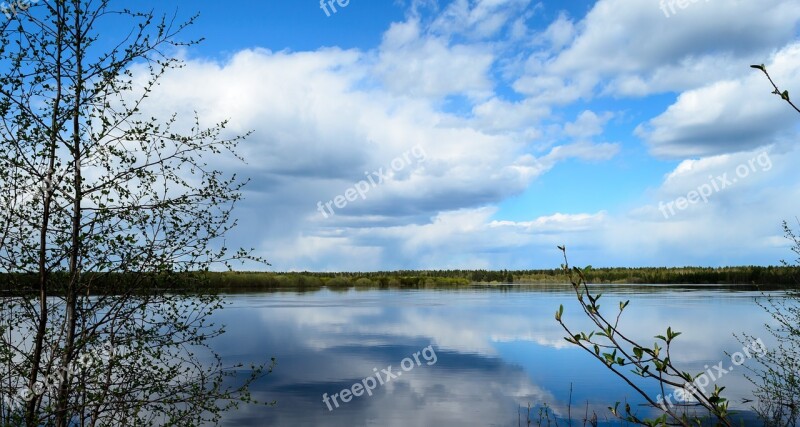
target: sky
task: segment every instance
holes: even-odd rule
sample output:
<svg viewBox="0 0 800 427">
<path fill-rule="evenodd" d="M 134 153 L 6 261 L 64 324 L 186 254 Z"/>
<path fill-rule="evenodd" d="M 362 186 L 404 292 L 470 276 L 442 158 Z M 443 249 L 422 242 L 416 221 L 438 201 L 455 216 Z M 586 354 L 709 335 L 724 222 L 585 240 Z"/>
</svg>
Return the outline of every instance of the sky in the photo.
<svg viewBox="0 0 800 427">
<path fill-rule="evenodd" d="M 270 271 L 362 271 L 405 269 L 506 269 L 557 268 L 562 261 L 557 245 L 566 245 L 572 264 L 600 266 L 775 265 L 794 258 L 780 224 L 785 220 L 797 225 L 800 203 L 798 131 L 800 116 L 776 95 L 764 75 L 748 66 L 763 63 L 781 89 L 800 95 L 800 3 L 795 0 L 604 0 L 593 1 L 473 0 L 385 0 L 246 2 L 141 0 L 138 4 L 184 18 L 199 12 L 198 21 L 179 36 L 183 39 L 204 38 L 203 42 L 177 51 L 186 66 L 164 76 L 147 113 L 199 115 L 204 124 L 228 119 L 231 134 L 253 132 L 238 148 L 246 163 L 220 158 L 214 166 L 250 179 L 235 213 L 239 224 L 226 239 L 226 246 L 251 248 L 271 263 Z M 241 269 L 265 269 L 255 264 Z"/>
</svg>

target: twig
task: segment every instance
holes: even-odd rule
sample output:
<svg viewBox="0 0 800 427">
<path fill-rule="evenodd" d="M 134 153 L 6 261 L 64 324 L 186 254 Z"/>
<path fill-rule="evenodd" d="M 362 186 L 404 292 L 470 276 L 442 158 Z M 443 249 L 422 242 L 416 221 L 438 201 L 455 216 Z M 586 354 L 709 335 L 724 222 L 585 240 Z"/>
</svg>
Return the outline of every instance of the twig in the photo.
<svg viewBox="0 0 800 427">
<path fill-rule="evenodd" d="M 800 108 L 797 107 L 790 99 L 788 91 L 781 91 L 775 83 L 767 71 L 765 66 L 762 64 L 760 65 L 751 65 L 751 69 L 752 68 L 760 70 L 765 74 L 769 81 L 775 89 L 772 93 L 778 95 L 790 105 L 800 114 Z"/>
</svg>

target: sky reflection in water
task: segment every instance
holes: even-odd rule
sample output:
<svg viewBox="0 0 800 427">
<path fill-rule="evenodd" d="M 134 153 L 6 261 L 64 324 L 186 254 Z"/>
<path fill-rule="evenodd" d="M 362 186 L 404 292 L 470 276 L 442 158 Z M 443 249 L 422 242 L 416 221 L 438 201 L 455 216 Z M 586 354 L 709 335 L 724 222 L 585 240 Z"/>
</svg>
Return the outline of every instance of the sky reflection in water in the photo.
<svg viewBox="0 0 800 427">
<path fill-rule="evenodd" d="M 572 387 L 572 418 L 581 419 L 586 411 L 595 411 L 601 420 L 609 416 L 607 407 L 617 401 L 639 402 L 627 387 L 589 355 L 565 342 L 553 315 L 559 304 L 565 304 L 565 322 L 576 330 L 589 330 L 569 287 L 553 286 L 492 289 L 400 291 L 380 290 L 335 292 L 327 290 L 309 293 L 265 293 L 228 296 L 232 304 L 214 315 L 216 320 L 226 325 L 227 333 L 212 343 L 226 362 L 279 360 L 274 373 L 254 387 L 257 400 L 277 400 L 277 406 L 268 408 L 248 406 L 226 416 L 225 425 L 311 425 L 342 426 L 365 425 L 400 426 L 412 425 L 517 426 L 519 406 L 549 404 L 560 416 L 566 416 Z M 772 345 L 762 326 L 771 319 L 753 301 L 760 293 L 710 288 L 691 289 L 677 288 L 610 287 L 603 290 L 606 307 L 616 307 L 619 300 L 631 300 L 620 327 L 634 338 L 652 344 L 652 335 L 663 334 L 667 324 L 682 333 L 674 346 L 673 361 L 695 374 L 722 361 L 731 364 L 726 354 L 741 350 L 742 346 L 731 333 L 748 332 Z M 374 390 L 372 396 L 362 395 L 329 411 L 322 399 L 324 392 L 330 396 L 391 365 L 394 373 L 401 371 L 399 363 L 430 344 L 436 352 L 436 364 L 424 362 Z M 749 394 L 749 383 L 741 376 L 747 363 L 721 378 L 717 384 L 727 385 L 733 407 Z M 659 391 L 651 387 L 654 398 Z"/>
</svg>

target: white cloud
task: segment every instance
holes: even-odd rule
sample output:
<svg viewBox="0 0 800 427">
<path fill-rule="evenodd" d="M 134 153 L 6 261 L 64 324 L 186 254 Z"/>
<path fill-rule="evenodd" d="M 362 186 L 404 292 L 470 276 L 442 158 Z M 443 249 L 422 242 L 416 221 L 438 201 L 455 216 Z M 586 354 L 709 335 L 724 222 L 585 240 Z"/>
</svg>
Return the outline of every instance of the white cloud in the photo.
<svg viewBox="0 0 800 427">
<path fill-rule="evenodd" d="M 648 142 L 656 155 L 675 157 L 701 156 L 746 150 L 773 143 L 780 137 L 793 131 L 796 113 L 777 97 L 768 96 L 772 89 L 768 81 L 762 73 L 747 67 L 748 74 L 736 80 L 722 80 L 713 82 L 700 88 L 682 93 L 676 102 L 663 113 L 637 129 L 637 134 Z M 780 50 L 766 65 L 774 80 L 791 93 L 797 93 L 800 89 L 797 83 L 800 78 L 800 69 L 796 65 L 800 59 L 800 43 L 794 43 Z"/>
<path fill-rule="evenodd" d="M 724 2 L 698 2 L 668 19 L 659 8 L 659 3 L 625 0 L 599 0 L 579 25 L 581 29 L 573 43 L 550 60 L 542 62 L 538 57 L 532 71 L 584 82 L 580 85 L 561 84 L 581 91 L 581 95 L 588 95 L 595 85 L 607 86 L 607 94 L 639 96 L 656 92 L 690 89 L 708 83 L 709 79 L 732 77 L 742 74 L 742 58 L 747 62 L 760 60 L 776 47 L 793 39 L 797 22 L 800 17 L 800 4 L 791 0 L 732 0 Z M 518 85 L 528 93 L 540 85 L 531 86 L 524 77 Z M 604 77 L 611 80 L 604 83 Z"/>
<path fill-rule="evenodd" d="M 792 217 L 798 188 L 785 166 L 800 158 L 792 148 L 794 113 L 775 96 L 762 75 L 746 66 L 762 57 L 778 82 L 796 94 L 800 45 L 790 42 L 800 17 L 800 4 L 779 0 L 698 3 L 667 19 L 654 3 L 626 0 L 599 0 L 584 18 L 574 21 L 562 12 L 537 33 L 528 24 L 539 8 L 523 0 L 453 1 L 430 20 L 418 13 L 388 28 L 379 47 L 371 51 L 325 48 L 307 52 L 244 50 L 219 63 L 190 58 L 185 68 L 167 76 L 152 97 L 156 105 L 146 114 L 191 116 L 195 108 L 206 123 L 229 118 L 232 133 L 255 132 L 241 147 L 248 164 L 240 173 L 254 178 L 238 211 L 242 223 L 231 238 L 246 247 L 253 246 L 279 269 L 345 270 L 399 268 L 506 268 L 559 265 L 555 244 L 569 243 L 580 256 L 601 257 L 606 264 L 642 264 L 749 263 L 780 259 L 782 251 L 777 220 Z M 665 181 L 650 183 L 651 191 L 626 205 L 587 209 L 562 209 L 543 199 L 531 217 L 507 221 L 500 206 L 563 161 L 603 162 L 619 156 L 634 163 L 638 141 L 608 142 L 607 129 L 627 120 L 646 120 L 636 130 L 654 155 L 682 160 Z M 715 174 L 734 166 L 767 145 L 776 169 L 716 195 L 712 201 L 665 220 L 656 205 L 687 193 Z M 330 201 L 416 145 L 425 150 L 427 160 L 412 164 L 326 219 L 317 210 L 317 203 Z M 663 90 L 680 93 L 666 111 L 632 113 L 607 104 L 626 96 L 644 97 Z M 581 194 L 581 170 L 576 170 L 572 178 L 554 191 Z M 747 251 L 731 250 L 743 241 L 752 242 Z M 563 116 L 574 117 L 572 122 L 558 123 Z"/>
<path fill-rule="evenodd" d="M 578 142 L 576 143 L 554 147 L 549 154 L 542 158 L 541 162 L 548 165 L 552 165 L 560 161 L 572 158 L 582 159 L 588 161 L 603 161 L 611 158 L 618 153 L 620 148 L 618 144 L 610 143 L 593 144 L 586 142 Z"/>
<path fill-rule="evenodd" d="M 431 31 L 439 34 L 450 35 L 457 34 L 476 39 L 483 39 L 496 36 L 520 14 L 530 14 L 529 7 L 531 0 L 454 0 L 438 15 L 431 25 Z"/>
<path fill-rule="evenodd" d="M 548 216 L 537 218 L 531 221 L 524 222 L 502 221 L 493 221 L 488 225 L 493 228 L 504 227 L 509 227 L 518 228 L 522 231 L 530 233 L 542 233 L 555 232 L 557 233 L 592 230 L 602 226 L 606 216 L 606 212 L 601 212 L 596 214 L 564 214 L 558 213 Z"/>
<path fill-rule="evenodd" d="M 449 46 L 447 40 L 439 37 L 421 35 L 418 21 L 408 21 L 394 24 L 385 34 L 379 55 L 379 62 L 375 72 L 382 78 L 383 84 L 395 94 L 402 96 L 422 97 L 441 97 L 453 94 L 465 94 L 472 97 L 487 97 L 491 92 L 491 83 L 487 75 L 493 60 L 492 52 L 483 46 L 459 45 Z"/>
<path fill-rule="evenodd" d="M 599 117 L 595 112 L 587 110 L 580 114 L 575 122 L 564 124 L 564 130 L 565 134 L 571 137 L 578 138 L 588 138 L 602 134 L 606 122 L 614 116 L 610 113 L 605 113 Z"/>
<path fill-rule="evenodd" d="M 545 40 L 553 51 L 558 51 L 568 45 L 573 41 L 577 31 L 573 22 L 566 14 L 562 13 L 558 17 L 554 22 L 549 25 L 542 35 Z"/>
</svg>

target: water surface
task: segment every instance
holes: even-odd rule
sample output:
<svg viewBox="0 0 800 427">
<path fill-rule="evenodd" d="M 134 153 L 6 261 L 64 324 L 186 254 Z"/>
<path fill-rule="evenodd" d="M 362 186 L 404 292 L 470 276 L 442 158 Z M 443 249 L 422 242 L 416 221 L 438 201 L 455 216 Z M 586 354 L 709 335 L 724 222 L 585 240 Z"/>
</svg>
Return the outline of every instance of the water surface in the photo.
<svg viewBox="0 0 800 427">
<path fill-rule="evenodd" d="M 226 362 L 263 361 L 276 356 L 278 363 L 274 372 L 254 387 L 256 400 L 278 401 L 274 407 L 247 406 L 226 416 L 225 425 L 348 426 L 378 425 L 383 426 L 517 426 L 523 407 L 547 404 L 559 416 L 580 419 L 595 412 L 601 421 L 610 418 L 607 407 L 617 401 L 641 402 L 634 393 L 590 355 L 563 340 L 564 332 L 553 318 L 558 305 L 565 304 L 564 321 L 577 330 L 590 331 L 569 285 L 478 287 L 455 290 L 381 290 L 254 293 L 227 296 L 230 305 L 215 315 L 216 320 L 225 324 L 227 333 L 212 344 Z M 742 346 L 731 333 L 747 332 L 771 344 L 762 326 L 771 319 L 754 301 L 761 293 L 737 288 L 660 286 L 604 286 L 605 307 L 614 308 L 620 300 L 632 300 L 619 325 L 627 334 L 648 344 L 669 325 L 683 333 L 674 344 L 673 361 L 690 372 L 699 373 L 723 362 L 723 369 L 733 365 L 726 353 L 741 351 Z M 750 385 L 743 376 L 750 360 L 714 381 L 728 387 L 732 407 L 747 409 L 741 399 L 749 396 Z M 351 387 L 360 382 L 362 395 L 333 403 L 329 397 Z M 370 397 L 363 388 L 373 384 L 377 374 L 389 380 L 372 388 Z M 390 367 L 395 378 L 380 372 Z M 647 388 L 654 398 L 660 390 Z"/>
</svg>

